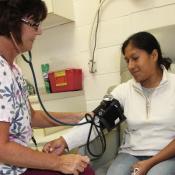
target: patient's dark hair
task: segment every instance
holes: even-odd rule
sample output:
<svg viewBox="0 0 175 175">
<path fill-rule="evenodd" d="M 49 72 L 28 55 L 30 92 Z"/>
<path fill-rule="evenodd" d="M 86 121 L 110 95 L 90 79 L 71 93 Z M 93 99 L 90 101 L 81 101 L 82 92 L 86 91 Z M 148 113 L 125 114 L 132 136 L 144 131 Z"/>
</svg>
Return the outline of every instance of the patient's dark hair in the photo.
<svg viewBox="0 0 175 175">
<path fill-rule="evenodd" d="M 46 18 L 47 14 L 47 9 L 45 3 L 41 0 L 0 0 L 0 36 L 4 36 L 10 38 L 10 33 L 11 31 L 13 35 L 18 43 L 20 43 L 22 42 L 21 37 L 21 28 L 22 22 L 21 24 L 21 19 L 25 17 L 29 17 L 36 22 L 38 22 L 42 21 Z"/>
<path fill-rule="evenodd" d="M 139 32 L 132 35 L 125 41 L 124 42 L 122 46 L 122 53 L 125 54 L 125 48 L 129 45 L 127 44 L 131 44 L 135 47 L 144 50 L 149 54 L 151 54 L 154 49 L 156 49 L 158 53 L 158 62 L 157 62 L 160 68 L 161 68 L 161 65 L 164 65 L 167 70 L 169 69 L 172 62 L 172 61 L 169 57 L 163 58 L 162 53 L 159 42 L 157 40 L 152 34 L 142 31 L 144 32 Z"/>
</svg>

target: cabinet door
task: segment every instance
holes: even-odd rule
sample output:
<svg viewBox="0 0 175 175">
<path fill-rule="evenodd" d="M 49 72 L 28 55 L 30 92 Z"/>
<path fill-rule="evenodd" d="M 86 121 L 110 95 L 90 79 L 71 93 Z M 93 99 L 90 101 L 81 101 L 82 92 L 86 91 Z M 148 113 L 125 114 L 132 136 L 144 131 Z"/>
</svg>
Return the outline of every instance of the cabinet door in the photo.
<svg viewBox="0 0 175 175">
<path fill-rule="evenodd" d="M 48 11 L 48 13 L 52 13 L 53 11 L 53 4 L 52 0 L 44 0 L 44 1 L 46 4 Z"/>
<path fill-rule="evenodd" d="M 73 9 L 73 1 L 71 0 L 42 0 L 45 2 L 48 9 L 48 13 L 47 18 L 43 21 L 42 25 L 43 29 L 47 29 L 51 27 L 57 26 L 59 25 L 68 23 L 74 20 Z"/>
<path fill-rule="evenodd" d="M 54 14 L 56 14 L 65 18 L 72 20 L 74 20 L 74 13 L 73 4 L 73 0 L 52 0 L 53 4 L 53 8 Z"/>
</svg>

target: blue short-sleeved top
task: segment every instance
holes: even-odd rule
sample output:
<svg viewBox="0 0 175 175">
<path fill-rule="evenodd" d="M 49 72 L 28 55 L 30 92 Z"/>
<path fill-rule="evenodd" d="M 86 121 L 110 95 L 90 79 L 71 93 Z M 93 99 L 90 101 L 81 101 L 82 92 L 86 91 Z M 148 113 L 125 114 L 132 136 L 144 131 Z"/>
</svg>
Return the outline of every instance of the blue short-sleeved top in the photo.
<svg viewBox="0 0 175 175">
<path fill-rule="evenodd" d="M 6 122 L 10 123 L 9 134 L 9 141 L 11 141 L 15 142 L 24 146 L 27 146 L 32 136 L 31 119 L 31 113 L 29 104 L 28 99 L 28 94 L 26 82 L 24 80 L 21 72 L 18 66 L 15 63 L 11 68 L 10 66 L 4 58 L 0 56 L 0 122 Z M 26 168 L 22 168 L 14 166 L 2 164 L 0 164 L 0 174 L 17 175 L 21 174 L 26 171 Z M 24 155 L 20 155 L 18 156 L 22 156 Z"/>
</svg>

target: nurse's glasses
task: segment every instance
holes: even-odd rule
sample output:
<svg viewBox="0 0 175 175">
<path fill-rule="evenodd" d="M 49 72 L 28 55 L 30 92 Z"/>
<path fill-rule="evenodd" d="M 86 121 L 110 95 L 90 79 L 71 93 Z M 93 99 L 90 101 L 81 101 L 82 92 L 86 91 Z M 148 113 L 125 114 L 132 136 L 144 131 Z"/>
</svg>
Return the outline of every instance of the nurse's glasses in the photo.
<svg viewBox="0 0 175 175">
<path fill-rule="evenodd" d="M 22 17 L 21 22 L 22 22 L 27 25 L 33 28 L 37 31 L 41 24 L 41 22 L 32 22 L 26 19 L 23 19 Z"/>
</svg>

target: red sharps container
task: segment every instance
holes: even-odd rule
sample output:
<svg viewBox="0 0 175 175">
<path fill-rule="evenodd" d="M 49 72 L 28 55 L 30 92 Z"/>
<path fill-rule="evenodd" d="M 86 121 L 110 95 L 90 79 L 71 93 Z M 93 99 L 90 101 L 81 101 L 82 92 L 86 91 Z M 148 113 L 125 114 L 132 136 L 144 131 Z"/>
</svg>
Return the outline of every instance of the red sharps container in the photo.
<svg viewBox="0 0 175 175">
<path fill-rule="evenodd" d="M 72 91 L 81 90 L 82 88 L 82 69 L 76 69 L 72 68 L 72 69 L 59 70 L 54 72 L 50 72 L 48 75 L 49 80 L 50 84 L 51 90 L 52 93 L 61 92 Z"/>
</svg>

